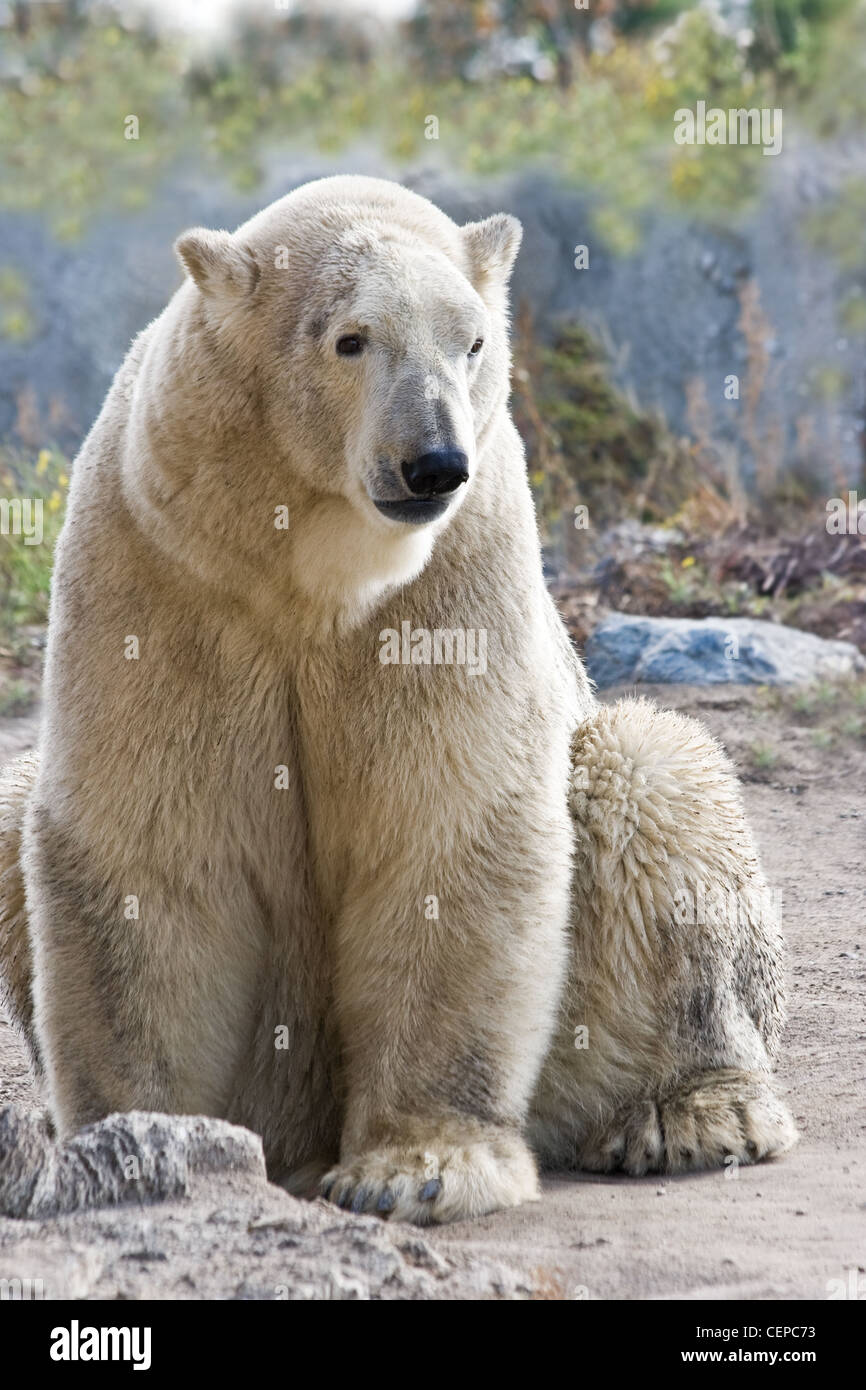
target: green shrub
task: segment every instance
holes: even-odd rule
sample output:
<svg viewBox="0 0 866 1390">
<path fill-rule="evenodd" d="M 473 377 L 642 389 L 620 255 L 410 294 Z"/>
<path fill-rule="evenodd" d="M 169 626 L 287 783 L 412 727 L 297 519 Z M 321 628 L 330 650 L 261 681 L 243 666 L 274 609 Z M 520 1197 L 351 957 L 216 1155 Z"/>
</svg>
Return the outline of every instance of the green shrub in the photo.
<svg viewBox="0 0 866 1390">
<path fill-rule="evenodd" d="M 42 504 L 42 540 L 38 545 L 25 544 L 24 536 L 0 533 L 0 639 L 7 643 L 22 624 L 42 624 L 47 620 L 51 573 L 55 543 L 62 524 L 69 481 L 69 462 L 59 451 L 43 449 L 35 458 L 8 450 L 0 451 L 0 498 L 40 500 Z"/>
</svg>

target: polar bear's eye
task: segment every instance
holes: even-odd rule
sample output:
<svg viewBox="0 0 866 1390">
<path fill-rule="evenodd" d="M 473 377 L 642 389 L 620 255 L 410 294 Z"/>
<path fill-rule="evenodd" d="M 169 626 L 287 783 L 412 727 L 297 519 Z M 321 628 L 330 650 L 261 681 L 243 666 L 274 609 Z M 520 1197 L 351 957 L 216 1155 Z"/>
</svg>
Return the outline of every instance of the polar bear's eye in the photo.
<svg viewBox="0 0 866 1390">
<path fill-rule="evenodd" d="M 364 345 L 364 341 L 360 335 L 356 334 L 341 336 L 337 341 L 336 346 L 336 350 L 339 355 L 356 355 L 361 352 Z"/>
<path fill-rule="evenodd" d="M 469 353 L 470 356 L 477 356 L 483 346 L 483 339 L 479 338 L 474 341 L 471 347 Z"/>
</svg>

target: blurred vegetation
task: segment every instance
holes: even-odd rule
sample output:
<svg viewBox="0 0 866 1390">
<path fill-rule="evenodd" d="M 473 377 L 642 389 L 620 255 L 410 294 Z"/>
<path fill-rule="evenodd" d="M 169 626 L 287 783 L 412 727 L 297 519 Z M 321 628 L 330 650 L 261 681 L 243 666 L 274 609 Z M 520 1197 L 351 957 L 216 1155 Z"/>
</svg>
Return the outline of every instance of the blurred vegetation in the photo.
<svg viewBox="0 0 866 1390">
<path fill-rule="evenodd" d="M 550 348 L 539 344 L 527 305 L 519 313 L 513 381 L 513 411 L 530 460 L 530 478 L 547 545 L 569 559 L 576 555 L 580 545 L 581 516 L 574 509 L 586 508 L 594 525 L 606 525 L 628 513 L 645 522 L 658 522 L 679 510 L 698 485 L 693 444 L 675 438 L 661 415 L 645 411 L 611 383 L 608 354 L 586 329 L 575 323 L 564 324 Z"/>
<path fill-rule="evenodd" d="M 866 38 L 865 0 L 752 0 L 747 31 L 686 0 L 596 0 L 587 11 L 550 0 L 425 0 L 403 25 L 388 29 L 360 15 L 303 10 L 254 16 L 245 8 L 233 41 L 207 53 L 160 33 L 122 6 L 61 1 L 13 7 L 18 22 L 4 33 L 0 77 L 0 203 L 46 211 L 59 235 L 73 237 L 107 205 L 135 210 L 161 171 L 189 152 L 245 189 L 256 187 L 268 149 L 286 145 L 332 153 L 358 141 L 373 141 L 398 162 L 434 157 L 473 174 L 499 173 L 531 160 L 598 192 L 598 228 L 613 246 L 627 252 L 640 236 L 640 211 L 660 198 L 733 217 L 757 188 L 762 156 L 758 146 L 735 146 L 723 161 L 707 146 L 676 146 L 671 138 L 673 111 L 700 98 L 723 107 L 793 104 L 799 121 L 825 135 L 864 121 L 866 100 L 860 57 Z M 128 138 L 128 116 L 138 117 L 138 139 Z M 438 118 L 438 140 L 429 139 L 429 116 Z"/>
<path fill-rule="evenodd" d="M 69 482 L 70 462 L 58 450 L 42 449 L 36 455 L 5 448 L 0 451 L 0 496 L 6 499 L 19 498 L 42 502 L 42 542 L 34 545 L 25 544 L 22 536 L 0 533 L 0 593 L 4 597 L 0 607 L 0 646 L 17 658 L 24 658 L 27 653 L 16 648 L 21 627 L 46 623 L 47 619 L 50 583 L 54 546 L 62 524 Z"/>
<path fill-rule="evenodd" d="M 26 341 L 33 335 L 34 327 L 29 301 L 29 295 L 25 277 L 13 267 L 0 265 L 0 336 L 19 341 Z"/>
</svg>

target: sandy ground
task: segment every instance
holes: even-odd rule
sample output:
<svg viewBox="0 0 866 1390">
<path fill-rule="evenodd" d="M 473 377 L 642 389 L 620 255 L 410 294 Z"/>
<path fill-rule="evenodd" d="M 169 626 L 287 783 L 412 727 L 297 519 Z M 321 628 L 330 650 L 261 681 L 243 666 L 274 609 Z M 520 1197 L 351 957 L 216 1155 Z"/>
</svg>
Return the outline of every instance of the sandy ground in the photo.
<svg viewBox="0 0 866 1390">
<path fill-rule="evenodd" d="M 541 1203 L 424 1234 L 434 1249 L 459 1261 L 499 1261 L 527 1274 L 542 1297 L 559 1298 L 793 1299 L 829 1297 L 828 1280 L 849 1280 L 848 1269 L 858 1269 L 866 1296 L 866 951 L 861 940 L 866 914 L 866 751 L 852 743 L 841 750 L 819 748 L 808 730 L 795 728 L 782 714 L 765 709 L 759 695 L 739 687 L 707 690 L 669 687 L 653 692 L 665 704 L 698 714 L 726 744 L 743 777 L 745 797 L 771 882 L 781 889 L 789 953 L 790 1015 L 780 1073 L 801 1132 L 799 1148 L 779 1162 L 739 1171 L 734 1179 L 718 1172 L 674 1179 L 572 1176 L 547 1179 Z M 0 1020 L 0 1102 L 33 1103 L 27 1065 L 11 1029 Z M 33 720 L 0 720 L 0 763 L 33 740 Z M 756 769 L 751 750 L 756 741 L 778 751 L 771 769 Z"/>
</svg>

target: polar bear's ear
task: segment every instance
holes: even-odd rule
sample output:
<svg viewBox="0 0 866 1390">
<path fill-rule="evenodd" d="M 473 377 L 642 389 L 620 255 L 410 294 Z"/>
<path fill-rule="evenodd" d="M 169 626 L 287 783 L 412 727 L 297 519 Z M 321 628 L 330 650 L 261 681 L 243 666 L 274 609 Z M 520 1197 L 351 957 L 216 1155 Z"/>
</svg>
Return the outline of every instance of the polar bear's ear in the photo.
<svg viewBox="0 0 866 1390">
<path fill-rule="evenodd" d="M 233 298 L 239 298 L 251 292 L 258 282 L 261 271 L 250 248 L 239 242 L 228 232 L 194 228 L 182 235 L 175 243 L 175 251 L 183 267 L 201 291 L 206 295 Z"/>
<path fill-rule="evenodd" d="M 480 289 L 486 284 L 504 284 L 508 279 L 522 240 L 522 227 L 518 219 L 508 214 L 500 213 L 478 222 L 466 224 L 461 230 L 470 264 L 472 282 Z"/>
</svg>

